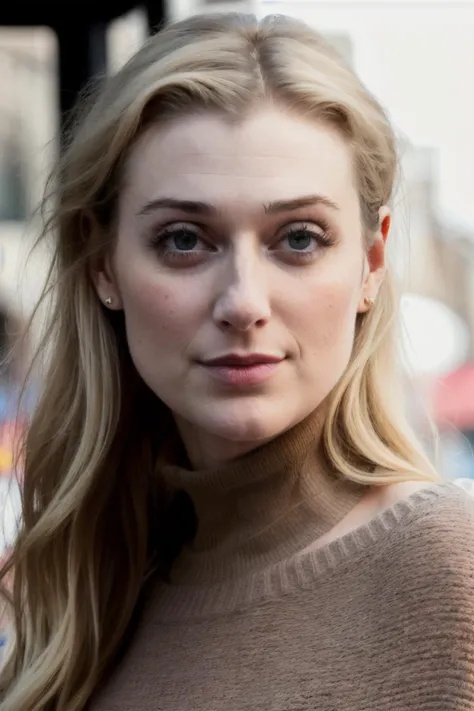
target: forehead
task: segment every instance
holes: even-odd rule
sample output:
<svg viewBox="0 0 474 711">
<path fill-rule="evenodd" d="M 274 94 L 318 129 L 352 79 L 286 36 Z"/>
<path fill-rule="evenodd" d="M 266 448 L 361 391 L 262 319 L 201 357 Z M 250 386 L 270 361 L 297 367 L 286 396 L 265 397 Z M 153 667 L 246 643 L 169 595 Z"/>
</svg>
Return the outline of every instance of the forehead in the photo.
<svg viewBox="0 0 474 711">
<path fill-rule="evenodd" d="M 232 123 L 217 115 L 196 115 L 149 129 L 133 149 L 127 165 L 125 186 L 131 200 L 148 200 L 162 195 L 194 199 L 201 199 L 218 204 L 236 200 L 251 203 L 291 198 L 312 193 L 322 193 L 340 204 L 356 198 L 350 149 L 341 136 L 329 126 L 296 116 L 274 107 L 260 110 L 239 123 Z"/>
</svg>

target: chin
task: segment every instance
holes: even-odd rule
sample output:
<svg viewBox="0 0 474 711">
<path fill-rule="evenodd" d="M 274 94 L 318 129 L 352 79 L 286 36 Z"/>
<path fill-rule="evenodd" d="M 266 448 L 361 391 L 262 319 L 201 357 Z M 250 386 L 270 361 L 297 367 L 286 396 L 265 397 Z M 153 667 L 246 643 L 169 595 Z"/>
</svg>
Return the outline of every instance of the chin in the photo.
<svg viewBox="0 0 474 711">
<path fill-rule="evenodd" d="M 273 403 L 247 403 L 233 403 L 230 407 L 223 405 L 216 408 L 201 408 L 199 415 L 199 419 L 196 423 L 199 428 L 207 431 L 210 435 L 236 443 L 253 443 L 257 445 L 277 436 L 295 424 L 304 417 L 293 417 L 288 404 L 277 406 Z"/>
</svg>

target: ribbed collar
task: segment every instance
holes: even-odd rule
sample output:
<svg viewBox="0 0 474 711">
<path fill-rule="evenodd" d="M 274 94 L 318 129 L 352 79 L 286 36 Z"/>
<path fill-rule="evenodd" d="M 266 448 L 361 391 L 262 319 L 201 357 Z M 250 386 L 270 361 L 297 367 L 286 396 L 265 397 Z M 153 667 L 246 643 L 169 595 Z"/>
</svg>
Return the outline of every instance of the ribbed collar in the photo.
<svg viewBox="0 0 474 711">
<path fill-rule="evenodd" d="M 195 471 L 163 461 L 159 467 L 164 480 L 172 488 L 185 491 L 193 502 L 198 522 L 197 533 L 192 544 L 183 549 L 172 570 L 171 583 L 189 585 L 207 585 L 255 573 L 273 564 L 281 562 L 306 548 L 335 526 L 358 502 L 366 489 L 325 469 L 318 453 L 321 428 L 320 417 L 314 412 L 310 417 L 265 445 L 216 469 Z"/>
</svg>

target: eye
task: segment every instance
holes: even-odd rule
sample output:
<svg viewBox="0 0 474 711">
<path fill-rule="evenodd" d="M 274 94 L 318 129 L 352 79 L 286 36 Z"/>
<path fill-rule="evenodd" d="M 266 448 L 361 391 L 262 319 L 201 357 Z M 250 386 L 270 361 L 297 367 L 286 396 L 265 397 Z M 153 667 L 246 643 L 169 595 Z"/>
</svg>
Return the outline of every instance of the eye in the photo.
<svg viewBox="0 0 474 711">
<path fill-rule="evenodd" d="M 201 236 L 200 230 L 197 226 L 185 224 L 178 224 L 174 223 L 152 234 L 150 242 L 153 249 L 157 252 L 159 257 L 163 262 L 179 264 L 194 264 L 199 263 L 205 257 L 207 253 L 215 251 L 213 247 Z"/>
<path fill-rule="evenodd" d="M 280 239 L 277 246 L 277 250 L 284 253 L 286 257 L 306 259 L 311 258 L 317 252 L 333 244 L 330 234 L 329 226 L 325 224 L 321 225 L 302 223 L 298 223 L 289 227 Z"/>
<path fill-rule="evenodd" d="M 157 237 L 158 242 L 166 252 L 184 252 L 195 251 L 201 249 L 206 249 L 206 245 L 196 230 L 187 226 L 177 227 L 173 227 L 165 228 Z"/>
<path fill-rule="evenodd" d="M 282 241 L 286 241 L 286 243 L 291 250 L 302 251 L 306 251 L 309 249 L 314 248 L 315 244 L 315 235 L 307 229 L 302 228 L 298 229 L 290 230 Z"/>
</svg>

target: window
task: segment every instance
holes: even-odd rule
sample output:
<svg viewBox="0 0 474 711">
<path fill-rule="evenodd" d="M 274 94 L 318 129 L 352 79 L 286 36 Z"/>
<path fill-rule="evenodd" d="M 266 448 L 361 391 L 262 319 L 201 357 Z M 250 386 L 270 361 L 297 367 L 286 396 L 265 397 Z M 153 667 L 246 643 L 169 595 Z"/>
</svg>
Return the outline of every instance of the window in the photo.
<svg viewBox="0 0 474 711">
<path fill-rule="evenodd" d="M 10 137 L 3 138 L 5 139 L 0 138 L 0 221 L 22 221 L 26 219 L 28 212 L 28 205 L 26 185 L 26 178 L 24 172 L 25 167 L 22 158 L 22 152 L 18 142 Z"/>
</svg>

